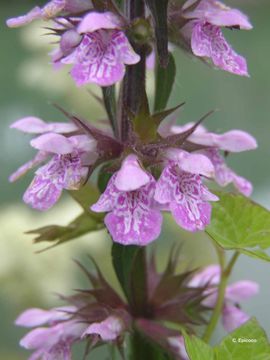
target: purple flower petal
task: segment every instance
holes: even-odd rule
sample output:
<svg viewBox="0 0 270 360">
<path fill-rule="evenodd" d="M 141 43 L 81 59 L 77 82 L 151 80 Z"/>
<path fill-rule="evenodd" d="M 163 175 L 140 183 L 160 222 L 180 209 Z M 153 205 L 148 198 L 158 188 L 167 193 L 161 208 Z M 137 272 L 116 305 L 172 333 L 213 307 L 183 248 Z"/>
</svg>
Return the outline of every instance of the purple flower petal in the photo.
<svg viewBox="0 0 270 360">
<path fill-rule="evenodd" d="M 15 323 L 17 326 L 30 327 L 34 327 L 42 325 L 47 323 L 51 323 L 60 321 L 68 319 L 71 315 L 69 314 L 76 310 L 76 308 L 71 306 L 68 307 L 62 307 L 56 308 L 49 310 L 45 310 L 37 308 L 35 308 L 29 309 L 25 311 L 16 319 Z"/>
<path fill-rule="evenodd" d="M 222 316 L 222 322 L 224 327 L 226 331 L 231 332 L 242 325 L 250 319 L 250 316 L 237 307 L 233 305 L 230 305 L 226 304 L 223 309 Z"/>
<path fill-rule="evenodd" d="M 33 208 L 41 211 L 45 211 L 49 209 L 57 202 L 60 197 L 63 189 L 55 185 L 49 178 L 45 178 L 37 174 L 33 180 L 24 194 L 23 199 L 25 203 L 29 205 Z"/>
<path fill-rule="evenodd" d="M 114 174 L 109 181 L 105 190 L 96 203 L 91 206 L 91 210 L 95 212 L 107 212 L 112 211 L 115 207 L 116 200 L 118 195 L 119 191 L 114 185 L 116 174 Z"/>
<path fill-rule="evenodd" d="M 73 145 L 71 141 L 69 139 L 62 135 L 53 133 L 48 133 L 40 136 L 30 141 L 31 146 L 39 150 L 57 154 L 67 154 L 72 152 L 73 150 Z"/>
<path fill-rule="evenodd" d="M 46 131 L 47 131 L 47 127 L 48 125 L 41 119 L 36 117 L 32 117 L 30 116 L 31 117 L 26 117 L 18 120 L 11 125 L 10 128 L 19 130 L 26 133 L 42 133 Z"/>
<path fill-rule="evenodd" d="M 37 166 L 47 159 L 48 155 L 48 153 L 40 151 L 39 151 L 34 158 L 27 162 L 17 169 L 14 173 L 10 175 L 9 180 L 11 182 L 13 182 L 17 180 L 28 172 L 28 171 Z"/>
<path fill-rule="evenodd" d="M 105 191 L 101 196 L 97 203 L 91 206 L 91 211 L 102 212 L 111 212 L 105 216 L 105 223 L 114 241 L 120 243 L 127 245 L 132 244 L 145 245 L 157 238 L 160 234 L 162 221 L 162 216 L 157 208 L 153 198 L 155 189 L 155 180 L 152 178 L 150 183 L 134 191 L 119 191 L 115 185 L 117 173 L 112 176 Z"/>
<path fill-rule="evenodd" d="M 171 203 L 170 208 L 173 216 L 178 225 L 185 229 L 185 230 L 194 232 L 195 231 L 204 230 L 206 226 L 210 223 L 211 215 L 211 205 L 207 203 L 203 202 L 199 202 L 198 200 L 194 200 L 192 198 L 188 199 L 185 199 L 182 204 L 175 202 Z"/>
<path fill-rule="evenodd" d="M 236 303 L 239 303 L 250 298 L 259 293 L 259 285 L 256 283 L 252 281 L 243 280 L 234 283 L 228 286 L 226 290 L 226 296 L 225 294 L 226 299 Z"/>
<path fill-rule="evenodd" d="M 147 184 L 151 181 L 151 175 L 142 169 L 138 161 L 138 157 L 132 154 L 125 158 L 120 169 L 117 173 L 115 180 L 115 185 L 119 191 L 131 191 L 136 190 Z"/>
<path fill-rule="evenodd" d="M 190 12 L 188 8 L 192 6 L 196 1 L 192 0 L 186 2 L 183 7 L 184 13 L 184 17 L 190 19 L 195 18 L 204 20 L 210 23 L 210 24 L 222 27 L 234 27 L 234 26 L 247 30 L 252 29 L 252 26 L 247 16 L 237 9 L 232 9 L 219 1 L 213 0 L 203 0 L 199 1 L 198 6 Z"/>
<path fill-rule="evenodd" d="M 116 30 L 98 30 L 92 33 L 88 33 L 84 36 L 82 41 L 72 54 L 62 60 L 63 63 L 72 63 L 74 65 L 71 71 L 71 75 L 78 86 L 93 82 L 101 86 L 109 86 L 121 80 L 125 73 L 125 68 L 124 64 L 136 64 L 141 58 L 133 50 L 126 37 L 122 31 Z"/>
<path fill-rule="evenodd" d="M 34 20 L 41 19 L 42 17 L 42 12 L 41 8 L 37 6 L 28 12 L 27 14 L 13 18 L 8 19 L 6 23 L 8 27 L 14 28 L 26 25 L 30 23 Z"/>
<path fill-rule="evenodd" d="M 92 323 L 85 331 L 82 336 L 83 337 L 87 336 L 88 335 L 99 335 L 102 340 L 106 342 L 114 341 L 115 340 L 122 334 L 125 329 L 125 326 L 123 320 L 116 316 L 110 316 L 101 322 Z"/>
<path fill-rule="evenodd" d="M 92 152 L 96 151 L 97 141 L 89 136 L 90 135 L 76 135 L 69 138 L 69 139 L 73 145 L 73 146 L 77 151 L 86 152 L 92 153 Z"/>
<path fill-rule="evenodd" d="M 80 23 L 78 27 L 78 32 L 79 34 L 95 32 L 96 30 L 105 29 L 117 29 L 121 28 L 122 24 L 120 20 L 117 16 L 110 12 L 105 12 L 101 13 L 95 12 L 91 12 L 85 16 Z"/>
<path fill-rule="evenodd" d="M 239 176 L 230 169 L 226 165 L 224 160 L 219 153 L 217 149 L 204 150 L 204 154 L 209 157 L 213 164 L 215 168 L 215 181 L 221 186 L 226 186 L 232 182 L 239 192 L 243 193 L 245 196 L 249 196 L 252 192 L 252 185 L 249 181 L 244 178 Z"/>
<path fill-rule="evenodd" d="M 169 149 L 166 153 L 166 158 L 178 164 L 179 168 L 184 171 L 194 174 L 199 174 L 203 175 L 207 177 L 214 177 L 214 166 L 210 160 L 207 156 L 200 154 L 189 153 L 185 151 L 178 149 Z"/>
<path fill-rule="evenodd" d="M 106 215 L 105 219 L 105 223 L 114 241 L 121 244 L 126 245 L 132 245 L 144 246 L 156 239 L 160 235 L 161 229 L 162 220 L 162 216 L 158 210 L 144 209 L 139 206 L 144 206 L 138 202 L 132 210 L 127 207 L 121 211 L 115 211 Z"/>
<path fill-rule="evenodd" d="M 223 36 L 221 30 L 218 26 L 212 25 L 208 23 L 198 21 L 194 21 L 191 39 L 191 45 L 193 53 L 197 56 L 203 57 L 207 57 L 211 58 L 214 64 L 218 67 L 224 70 L 238 75 L 245 76 L 249 76 L 248 73 L 246 60 L 241 56 L 236 53 L 227 42 Z"/>
<path fill-rule="evenodd" d="M 53 326 L 48 328 L 42 327 L 33 330 L 29 332 L 26 336 L 21 339 L 20 344 L 23 347 L 27 349 L 38 349 L 41 353 L 50 354 L 55 354 L 63 352 L 62 347 L 66 348 L 66 345 L 69 345 L 73 342 L 80 339 L 87 325 L 83 324 L 70 320 Z M 51 359 L 55 359 L 55 357 L 51 357 Z M 59 358 L 62 359 L 62 357 Z"/>
<path fill-rule="evenodd" d="M 211 199 L 209 191 L 205 188 L 199 175 L 184 172 L 176 165 L 168 165 L 163 171 L 157 183 L 155 195 L 155 200 L 163 205 L 168 203 L 173 216 L 177 223 L 186 230 L 191 231 L 203 230 L 205 226 L 209 224 L 211 215 L 211 205 L 205 201 L 206 198 Z M 211 194 L 214 201 L 218 198 L 213 194 Z"/>
<path fill-rule="evenodd" d="M 220 266 L 215 264 L 214 265 L 210 265 L 206 267 L 202 270 L 196 273 L 189 282 L 187 286 L 194 287 L 203 287 L 207 285 L 207 284 L 212 285 L 218 285 L 220 281 Z"/>
<path fill-rule="evenodd" d="M 76 47 L 77 46 L 78 46 L 82 39 L 82 37 L 75 29 L 71 29 L 66 31 L 61 35 L 60 42 L 60 50 L 59 57 L 61 58 L 68 55 L 72 52 L 73 52 Z M 56 60 L 57 62 L 57 57 Z"/>
<path fill-rule="evenodd" d="M 237 130 L 232 130 L 220 135 L 216 135 L 215 144 L 219 149 L 232 152 L 239 152 L 256 149 L 257 147 L 257 143 L 255 138 L 246 132 L 245 131 Z"/>
<path fill-rule="evenodd" d="M 10 127 L 10 128 L 19 130 L 26 133 L 40 134 L 49 132 L 62 133 L 69 133 L 78 130 L 76 126 L 77 125 L 75 125 L 71 123 L 63 123 L 59 122 L 49 123 L 44 122 L 42 119 L 35 117 L 27 117 L 20 119 L 13 123 Z"/>
</svg>

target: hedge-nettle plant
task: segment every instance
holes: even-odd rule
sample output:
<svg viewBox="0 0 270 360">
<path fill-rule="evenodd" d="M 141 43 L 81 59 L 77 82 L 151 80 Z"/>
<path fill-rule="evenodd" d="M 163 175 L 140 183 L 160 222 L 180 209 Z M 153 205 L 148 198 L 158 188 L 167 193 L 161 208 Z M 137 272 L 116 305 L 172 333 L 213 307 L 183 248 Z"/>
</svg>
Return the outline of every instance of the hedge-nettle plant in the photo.
<svg viewBox="0 0 270 360">
<path fill-rule="evenodd" d="M 59 199 L 64 189 L 80 203 L 83 211 L 68 227 L 50 226 L 30 231 L 37 235 L 35 242 L 50 241 L 54 246 L 89 232 L 107 228 L 112 240 L 112 262 L 123 292 L 119 293 L 105 280 L 97 265 L 95 275 L 78 263 L 90 282 L 90 288 L 68 297 L 62 296 L 65 306 L 48 310 L 33 308 L 22 313 L 16 320 L 17 325 L 33 328 L 19 343 L 33 352 L 29 359 L 72 359 L 72 344 L 85 341 L 85 358 L 89 357 L 93 348 L 108 342 L 117 348 L 122 359 L 235 359 L 270 359 L 270 350 L 265 334 L 256 321 L 242 310 L 241 303 L 258 292 L 258 284 L 247 280 L 228 285 L 228 279 L 240 253 L 270 261 L 264 250 L 270 246 L 270 215 L 266 210 L 248 199 L 252 192 L 252 184 L 226 165 L 226 158 L 229 154 L 256 149 L 257 143 L 253 136 L 242 130 L 233 130 L 220 134 L 210 132 L 202 123 L 213 111 L 194 122 L 178 125 L 176 121 L 181 104 L 173 108 L 166 107 L 174 82 L 176 68 L 173 52 L 176 47 L 218 68 L 240 76 L 249 76 L 246 59 L 235 51 L 223 36 L 222 28 L 250 30 L 252 26 L 247 16 L 237 9 L 228 8 L 223 2 L 211 0 L 51 0 L 41 8 L 37 6 L 26 14 L 6 21 L 9 27 L 24 26 L 35 20 L 45 21 L 47 29 L 55 35 L 58 45 L 50 54 L 52 66 L 57 69 L 64 67 L 78 87 L 93 83 L 101 87 L 103 104 L 107 115 L 106 127 L 97 126 L 57 106 L 66 116 L 68 122 L 47 122 L 34 116 L 25 117 L 14 122 L 11 127 L 22 132 L 34 134 L 30 144 L 37 151 L 35 156 L 9 177 L 13 182 L 30 170 L 35 169 L 33 180 L 23 195 L 24 202 L 33 208 L 42 211 L 50 209 Z M 146 254 L 146 246 L 160 236 L 164 212 L 169 212 L 179 227 L 189 232 L 206 231 L 217 252 L 219 264 L 177 273 L 181 248 L 172 249 L 165 269 L 161 272 L 157 269 L 154 252 Z M 214 348 L 208 345 L 220 317 L 226 332 L 233 332 Z M 146 71 L 155 68 L 155 95 L 150 103 L 146 89 Z M 249 343 L 241 350 L 232 339 L 240 337 L 255 338 L 260 347 Z M 216 189 L 234 184 L 234 192 Z M 225 250 L 235 250 L 228 262 L 225 257 Z M 93 171 L 97 176 L 97 186 L 91 182 Z"/>
</svg>

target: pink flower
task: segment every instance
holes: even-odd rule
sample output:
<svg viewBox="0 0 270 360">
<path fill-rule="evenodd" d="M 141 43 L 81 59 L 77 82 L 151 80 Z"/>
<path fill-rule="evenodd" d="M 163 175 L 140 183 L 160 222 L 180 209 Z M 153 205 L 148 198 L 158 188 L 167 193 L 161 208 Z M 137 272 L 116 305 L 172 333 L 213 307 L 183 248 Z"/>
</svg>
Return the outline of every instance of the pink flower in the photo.
<svg viewBox="0 0 270 360">
<path fill-rule="evenodd" d="M 82 323 L 71 320 L 74 313 L 77 309 L 72 306 L 67 307 L 63 307 L 52 309 L 48 311 L 40 309 L 30 309 L 21 314 L 16 320 L 16 324 L 20 326 L 30 327 L 34 327 L 48 324 L 48 327 L 39 327 L 32 330 L 25 336 L 21 339 L 20 344 L 23 347 L 30 350 L 35 350 L 31 357 L 28 359 L 35 360 L 42 359 L 53 360 L 58 359 L 71 360 L 71 348 L 72 344 L 80 339 L 87 325 Z"/>
<path fill-rule="evenodd" d="M 221 27 L 230 27 L 250 30 L 252 27 L 246 15 L 236 9 L 232 9 L 224 5 L 222 2 L 214 0 L 201 0 L 194 10 L 194 1 L 187 1 L 183 7 L 183 17 L 190 20 L 183 28 L 182 32 L 184 36 L 191 44 L 192 51 L 196 56 L 210 58 L 213 62 L 215 66 L 232 73 L 244 76 L 248 76 L 247 64 L 245 58 L 237 54 L 228 43 L 223 36 L 221 29 Z"/>
<path fill-rule="evenodd" d="M 41 8 L 37 6 L 35 7 L 26 14 L 18 17 L 12 18 L 7 20 L 7 25 L 10 27 L 18 27 L 26 25 L 30 23 L 35 20 L 48 20 L 57 16 L 62 12 L 72 14 L 80 13 L 80 12 L 88 10 L 91 8 L 91 4 L 90 0 L 51 0 Z"/>
<path fill-rule="evenodd" d="M 211 216 L 211 206 L 208 201 L 217 201 L 218 199 L 215 195 L 211 193 L 203 183 L 201 175 L 211 176 L 214 169 L 212 164 L 206 156 L 198 154 L 190 154 L 180 150 L 173 150 L 166 154 L 169 159 L 168 163 L 165 167 L 157 183 L 155 194 L 155 200 L 161 204 L 168 207 L 177 223 L 183 228 L 189 231 L 203 230 L 205 226 L 209 224 Z"/>
<path fill-rule="evenodd" d="M 104 320 L 105 321 L 93 323 L 89 326 L 87 328 L 84 332 L 82 336 L 83 337 L 84 337 L 88 335 L 96 335 L 100 336 L 101 340 L 105 342 L 109 342 L 114 341 L 121 335 L 125 332 L 126 328 L 126 324 L 124 322 L 120 317 L 113 315 L 108 317 Z"/>
<path fill-rule="evenodd" d="M 50 159 L 47 164 L 41 167 L 35 172 L 35 176 L 32 182 L 24 194 L 23 200 L 32 207 L 41 211 L 47 210 L 53 206 L 59 198 L 63 189 L 72 190 L 78 189 L 86 179 L 88 173 L 89 165 L 94 162 L 97 156 L 95 152 L 96 142 L 87 135 L 75 135 L 67 137 L 59 133 L 72 132 L 78 129 L 71 124 L 52 123 L 48 125 L 38 118 L 29 117 L 15 122 L 11 127 L 15 128 L 24 132 L 33 133 L 41 133 L 41 135 L 30 142 L 31 146 L 39 151 L 34 158 L 22 166 L 14 173 L 10 177 L 10 181 L 15 181 L 31 169 L 39 165 L 46 160 Z"/>
<path fill-rule="evenodd" d="M 246 132 L 239 130 L 232 130 L 219 135 L 208 131 L 204 126 L 201 125 L 189 136 L 188 140 L 194 143 L 208 147 L 204 150 L 200 151 L 200 153 L 206 156 L 212 163 L 214 167 L 214 179 L 221 187 L 226 186 L 231 183 L 237 188 L 237 190 L 247 196 L 251 195 L 252 189 L 252 184 L 244 178 L 238 175 L 226 165 L 224 158 L 220 154 L 220 150 L 228 152 L 241 152 L 256 149 L 257 145 L 256 139 Z M 163 136 L 167 136 L 171 134 L 180 134 L 191 128 L 195 123 L 188 123 L 183 126 L 175 125 L 171 123 L 163 123 L 159 130 L 160 134 Z"/>
<path fill-rule="evenodd" d="M 251 318 L 251 317 L 239 308 L 239 303 L 257 294 L 259 290 L 258 284 L 252 281 L 245 280 L 243 281 L 239 281 L 227 286 L 225 294 L 224 303 L 222 313 L 222 323 L 227 332 L 231 332 Z M 211 286 L 214 288 L 205 290 L 205 299 L 202 304 L 210 308 L 214 308 L 217 298 L 217 287 L 220 281 L 220 265 L 211 265 L 194 275 L 189 284 L 190 287 L 198 287 Z"/>
<path fill-rule="evenodd" d="M 161 230 L 162 216 L 154 199 L 154 195 L 156 183 L 152 175 L 142 169 L 135 155 L 129 155 L 123 162 L 120 170 L 114 174 L 110 180 L 104 193 L 102 194 L 97 203 L 91 206 L 91 210 L 97 212 L 108 212 L 105 218 L 105 223 L 114 241 L 120 243 L 127 245 L 132 244 L 145 245 L 154 240 L 159 236 Z"/>
<path fill-rule="evenodd" d="M 125 65 L 131 65 L 140 62 L 140 56 L 135 53 L 123 31 L 121 30 L 122 24 L 118 17 L 109 12 L 99 13 L 95 12 L 91 12 L 82 19 L 77 28 L 77 33 L 82 37 L 80 42 L 71 53 L 61 58 L 61 63 L 66 64 L 74 64 L 71 71 L 71 75 L 78 86 L 90 83 L 95 83 L 101 86 L 109 86 L 123 79 L 125 72 Z"/>
</svg>

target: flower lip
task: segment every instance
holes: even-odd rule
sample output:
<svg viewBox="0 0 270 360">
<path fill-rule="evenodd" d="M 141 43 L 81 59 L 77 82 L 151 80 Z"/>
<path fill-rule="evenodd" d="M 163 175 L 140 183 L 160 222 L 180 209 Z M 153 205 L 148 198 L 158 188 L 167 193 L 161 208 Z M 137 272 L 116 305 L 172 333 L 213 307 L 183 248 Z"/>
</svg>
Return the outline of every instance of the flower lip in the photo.
<svg viewBox="0 0 270 360">
<path fill-rule="evenodd" d="M 96 31 L 100 29 L 120 29 L 122 24 L 120 20 L 117 16 L 110 12 L 99 13 L 97 12 L 91 12 L 85 16 L 80 23 L 77 30 L 79 34 L 88 33 L 90 33 Z"/>
<path fill-rule="evenodd" d="M 122 164 L 120 169 L 117 173 L 115 180 L 115 184 L 116 188 L 120 191 L 133 191 L 138 189 L 147 184 L 151 182 L 151 175 L 142 169 L 139 163 L 136 155 L 132 154 L 126 157 Z"/>
<path fill-rule="evenodd" d="M 244 30 L 249 30 L 253 28 L 247 16 L 238 9 L 231 8 L 223 4 L 222 2 L 214 0 L 205 0 L 197 1 L 197 7 L 196 4 L 196 0 L 189 0 L 184 4 L 182 8 L 183 12 L 183 17 L 187 19 L 200 19 L 208 22 L 213 25 L 220 27 L 238 27 Z"/>
<path fill-rule="evenodd" d="M 31 146 L 39 150 L 62 155 L 71 153 L 72 152 L 74 147 L 72 143 L 69 139 L 62 135 L 53 133 L 48 133 L 40 136 L 30 141 Z"/>
</svg>

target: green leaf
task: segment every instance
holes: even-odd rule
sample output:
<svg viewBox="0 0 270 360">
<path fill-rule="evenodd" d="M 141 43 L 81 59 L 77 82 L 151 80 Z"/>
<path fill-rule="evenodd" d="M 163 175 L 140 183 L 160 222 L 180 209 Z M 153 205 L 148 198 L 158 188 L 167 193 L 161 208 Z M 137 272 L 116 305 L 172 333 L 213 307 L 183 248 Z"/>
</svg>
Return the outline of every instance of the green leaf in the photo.
<svg viewBox="0 0 270 360">
<path fill-rule="evenodd" d="M 192 335 L 191 336 L 184 333 L 185 343 L 186 350 L 189 356 L 190 360 L 264 360 L 270 360 L 270 345 L 263 329 L 261 328 L 256 319 L 253 318 L 237 329 L 225 337 L 218 345 L 213 348 L 197 337 Z"/>
<path fill-rule="evenodd" d="M 74 239 L 79 237 L 89 232 L 100 230 L 104 227 L 103 223 L 99 222 L 84 212 L 80 215 L 68 225 L 66 226 L 51 225 L 40 228 L 26 232 L 29 234 L 34 234 L 38 235 L 34 240 L 35 243 L 44 242 L 44 241 L 49 242 L 54 242 L 53 247 Z"/>
<path fill-rule="evenodd" d="M 222 341 L 216 348 L 215 346 L 216 358 L 218 360 L 270 360 L 270 346 L 266 335 L 263 329 L 261 328 L 256 319 L 253 318 L 227 336 Z"/>
<path fill-rule="evenodd" d="M 249 256 L 258 258 L 269 261 L 270 259 L 268 255 L 263 250 L 270 247 L 270 212 L 266 209 L 247 198 L 238 194 L 216 192 L 220 199 L 219 201 L 213 204 L 213 208 L 211 224 L 206 229 L 207 234 L 223 248 L 230 250 L 237 250 Z"/>
<path fill-rule="evenodd" d="M 130 246 L 126 246 L 114 243 L 112 249 L 113 265 L 118 279 L 130 305 L 132 309 L 133 313 L 139 314 L 143 313 L 145 309 L 144 307 L 146 299 L 147 294 L 147 290 L 145 248 L 131 245 Z"/>
<path fill-rule="evenodd" d="M 160 111 L 166 108 L 166 106 L 172 90 L 175 78 L 176 72 L 176 68 L 174 59 L 172 54 L 169 54 L 169 60 L 167 68 L 163 68 L 159 65 L 157 65 L 156 74 L 155 94 L 154 107 L 154 111 Z"/>
<path fill-rule="evenodd" d="M 160 65 L 164 68 L 166 68 L 168 64 L 169 59 L 168 46 L 168 35 L 167 16 L 168 0 L 145 0 L 148 6 L 152 16 L 154 25 L 157 51 Z"/>
<path fill-rule="evenodd" d="M 214 351 L 211 347 L 202 340 L 193 335 L 189 336 L 185 333 L 184 332 L 185 346 L 186 350 L 189 356 L 190 360 L 215 360 L 215 356 Z"/>
<path fill-rule="evenodd" d="M 115 87 L 113 84 L 112 86 L 106 87 L 102 87 L 103 98 L 106 111 L 112 127 L 115 134 L 117 132 L 117 128 L 116 111 L 116 102 L 115 91 Z"/>
</svg>

